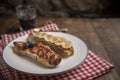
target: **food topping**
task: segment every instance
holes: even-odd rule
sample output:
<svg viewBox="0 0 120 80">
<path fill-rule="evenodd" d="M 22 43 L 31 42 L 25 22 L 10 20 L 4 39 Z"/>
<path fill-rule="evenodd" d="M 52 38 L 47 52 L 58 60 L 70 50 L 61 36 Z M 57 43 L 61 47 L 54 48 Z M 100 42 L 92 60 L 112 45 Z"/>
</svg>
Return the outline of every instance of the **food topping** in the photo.
<svg viewBox="0 0 120 80">
<path fill-rule="evenodd" d="M 32 41 L 27 41 L 29 42 L 24 43 L 24 49 L 31 48 L 32 48 L 36 45 L 31 42 Z"/>
<path fill-rule="evenodd" d="M 60 46 L 66 49 L 69 48 L 73 47 L 72 46 L 72 42 L 62 37 L 55 36 L 48 34 L 44 32 L 40 32 L 38 33 L 33 33 L 34 36 L 45 39 L 45 40 L 55 44 L 56 45 Z"/>
<path fill-rule="evenodd" d="M 15 42 L 13 43 L 16 47 L 17 48 L 21 50 L 24 49 L 24 43 L 22 42 Z"/>
<path fill-rule="evenodd" d="M 37 49 L 37 54 L 39 57 L 43 57 L 50 62 L 55 56 L 48 48 L 41 46 L 37 46 L 38 50 Z M 52 57 L 52 58 L 51 59 L 51 57 Z"/>
</svg>

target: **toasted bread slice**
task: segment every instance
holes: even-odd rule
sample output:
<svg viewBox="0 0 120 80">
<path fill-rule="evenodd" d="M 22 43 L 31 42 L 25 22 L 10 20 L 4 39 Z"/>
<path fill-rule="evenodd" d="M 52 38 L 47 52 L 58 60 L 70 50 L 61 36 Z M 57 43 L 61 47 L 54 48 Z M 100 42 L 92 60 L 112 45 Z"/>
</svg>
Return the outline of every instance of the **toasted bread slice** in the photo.
<svg viewBox="0 0 120 80">
<path fill-rule="evenodd" d="M 13 50 L 16 54 L 19 54 L 24 55 L 33 59 L 37 61 L 38 62 L 39 62 L 48 67 L 55 67 L 60 64 L 61 60 L 61 57 L 52 50 L 51 51 L 50 47 L 42 44 L 36 44 L 35 46 L 28 48 L 30 47 L 26 48 L 25 47 L 25 43 L 23 42 L 14 42 L 13 45 L 14 43 Z"/>
<path fill-rule="evenodd" d="M 44 32 L 32 32 L 34 33 L 30 33 L 27 39 L 29 41 L 40 43 L 45 44 L 43 45 L 48 45 L 52 50 L 61 55 L 61 57 L 64 57 L 62 58 L 67 57 L 68 57 L 72 55 L 73 55 L 74 51 L 72 44 L 72 42 L 62 37 L 55 36 L 48 34 Z"/>
</svg>

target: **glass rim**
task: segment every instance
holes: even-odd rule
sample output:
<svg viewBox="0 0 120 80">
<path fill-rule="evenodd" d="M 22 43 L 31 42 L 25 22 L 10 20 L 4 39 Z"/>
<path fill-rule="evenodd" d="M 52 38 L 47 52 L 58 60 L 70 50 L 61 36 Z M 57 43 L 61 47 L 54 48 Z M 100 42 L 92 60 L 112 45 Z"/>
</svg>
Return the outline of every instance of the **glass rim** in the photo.
<svg viewBox="0 0 120 80">
<path fill-rule="evenodd" d="M 16 10 L 21 9 L 25 10 L 26 9 L 34 9 L 36 8 L 32 5 L 28 5 L 23 4 L 16 6 Z"/>
</svg>

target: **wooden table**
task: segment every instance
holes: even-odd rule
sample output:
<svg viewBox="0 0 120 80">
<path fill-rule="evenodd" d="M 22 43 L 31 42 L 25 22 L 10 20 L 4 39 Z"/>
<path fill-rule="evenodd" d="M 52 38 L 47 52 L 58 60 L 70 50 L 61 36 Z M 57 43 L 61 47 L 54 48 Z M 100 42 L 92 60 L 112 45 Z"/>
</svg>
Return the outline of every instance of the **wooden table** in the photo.
<svg viewBox="0 0 120 80">
<path fill-rule="evenodd" d="M 103 19 L 95 19 L 79 18 L 75 19 L 77 18 L 38 18 L 37 23 L 38 21 L 38 28 L 44 21 L 49 20 L 50 20 L 58 24 L 59 28 L 68 28 L 68 33 L 72 34 L 80 38 L 85 41 L 87 45 L 92 51 L 96 52 L 96 54 L 100 55 L 100 56 L 108 61 L 114 65 L 115 67 L 111 72 L 107 73 L 107 74 L 95 79 L 96 80 L 119 80 L 120 78 L 120 19 L 116 18 L 116 19 L 111 18 L 109 19 L 101 18 Z M 5 17 L 1 17 L 0 20 L 0 34 L 9 33 L 17 32 L 18 31 L 18 27 L 14 25 L 18 22 L 16 18 Z"/>
</svg>

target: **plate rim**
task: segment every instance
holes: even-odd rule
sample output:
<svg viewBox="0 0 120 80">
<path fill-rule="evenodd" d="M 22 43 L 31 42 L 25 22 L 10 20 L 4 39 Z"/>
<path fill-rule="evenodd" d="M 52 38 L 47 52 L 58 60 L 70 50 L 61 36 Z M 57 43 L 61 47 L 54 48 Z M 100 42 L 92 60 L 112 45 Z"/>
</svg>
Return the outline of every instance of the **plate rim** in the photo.
<svg viewBox="0 0 120 80">
<path fill-rule="evenodd" d="M 8 64 L 6 65 L 13 69 L 20 72 L 31 75 L 39 75 L 44 76 L 48 75 L 46 76 L 52 75 L 56 75 L 67 72 L 71 71 L 77 67 L 85 62 L 85 60 L 87 57 L 89 53 L 89 51 L 88 47 L 84 41 L 82 39 L 75 36 L 67 33 L 57 32 L 45 32 L 48 33 L 54 33 L 52 34 L 57 33 L 59 33 L 66 34 L 70 36 L 74 37 L 82 41 L 84 44 L 86 48 L 87 52 L 85 58 L 78 64 L 73 67 L 66 70 L 60 72 L 48 73 L 42 73 L 44 74 L 40 73 L 33 73 L 20 70 L 17 69 L 9 65 L 5 60 L 3 55 L 4 55 L 5 50 L 9 44 L 16 40 L 16 39 L 26 36 L 28 36 L 28 34 L 21 36 L 9 42 L 4 48 L 2 52 L 2 58 L 5 64 Z"/>
</svg>

